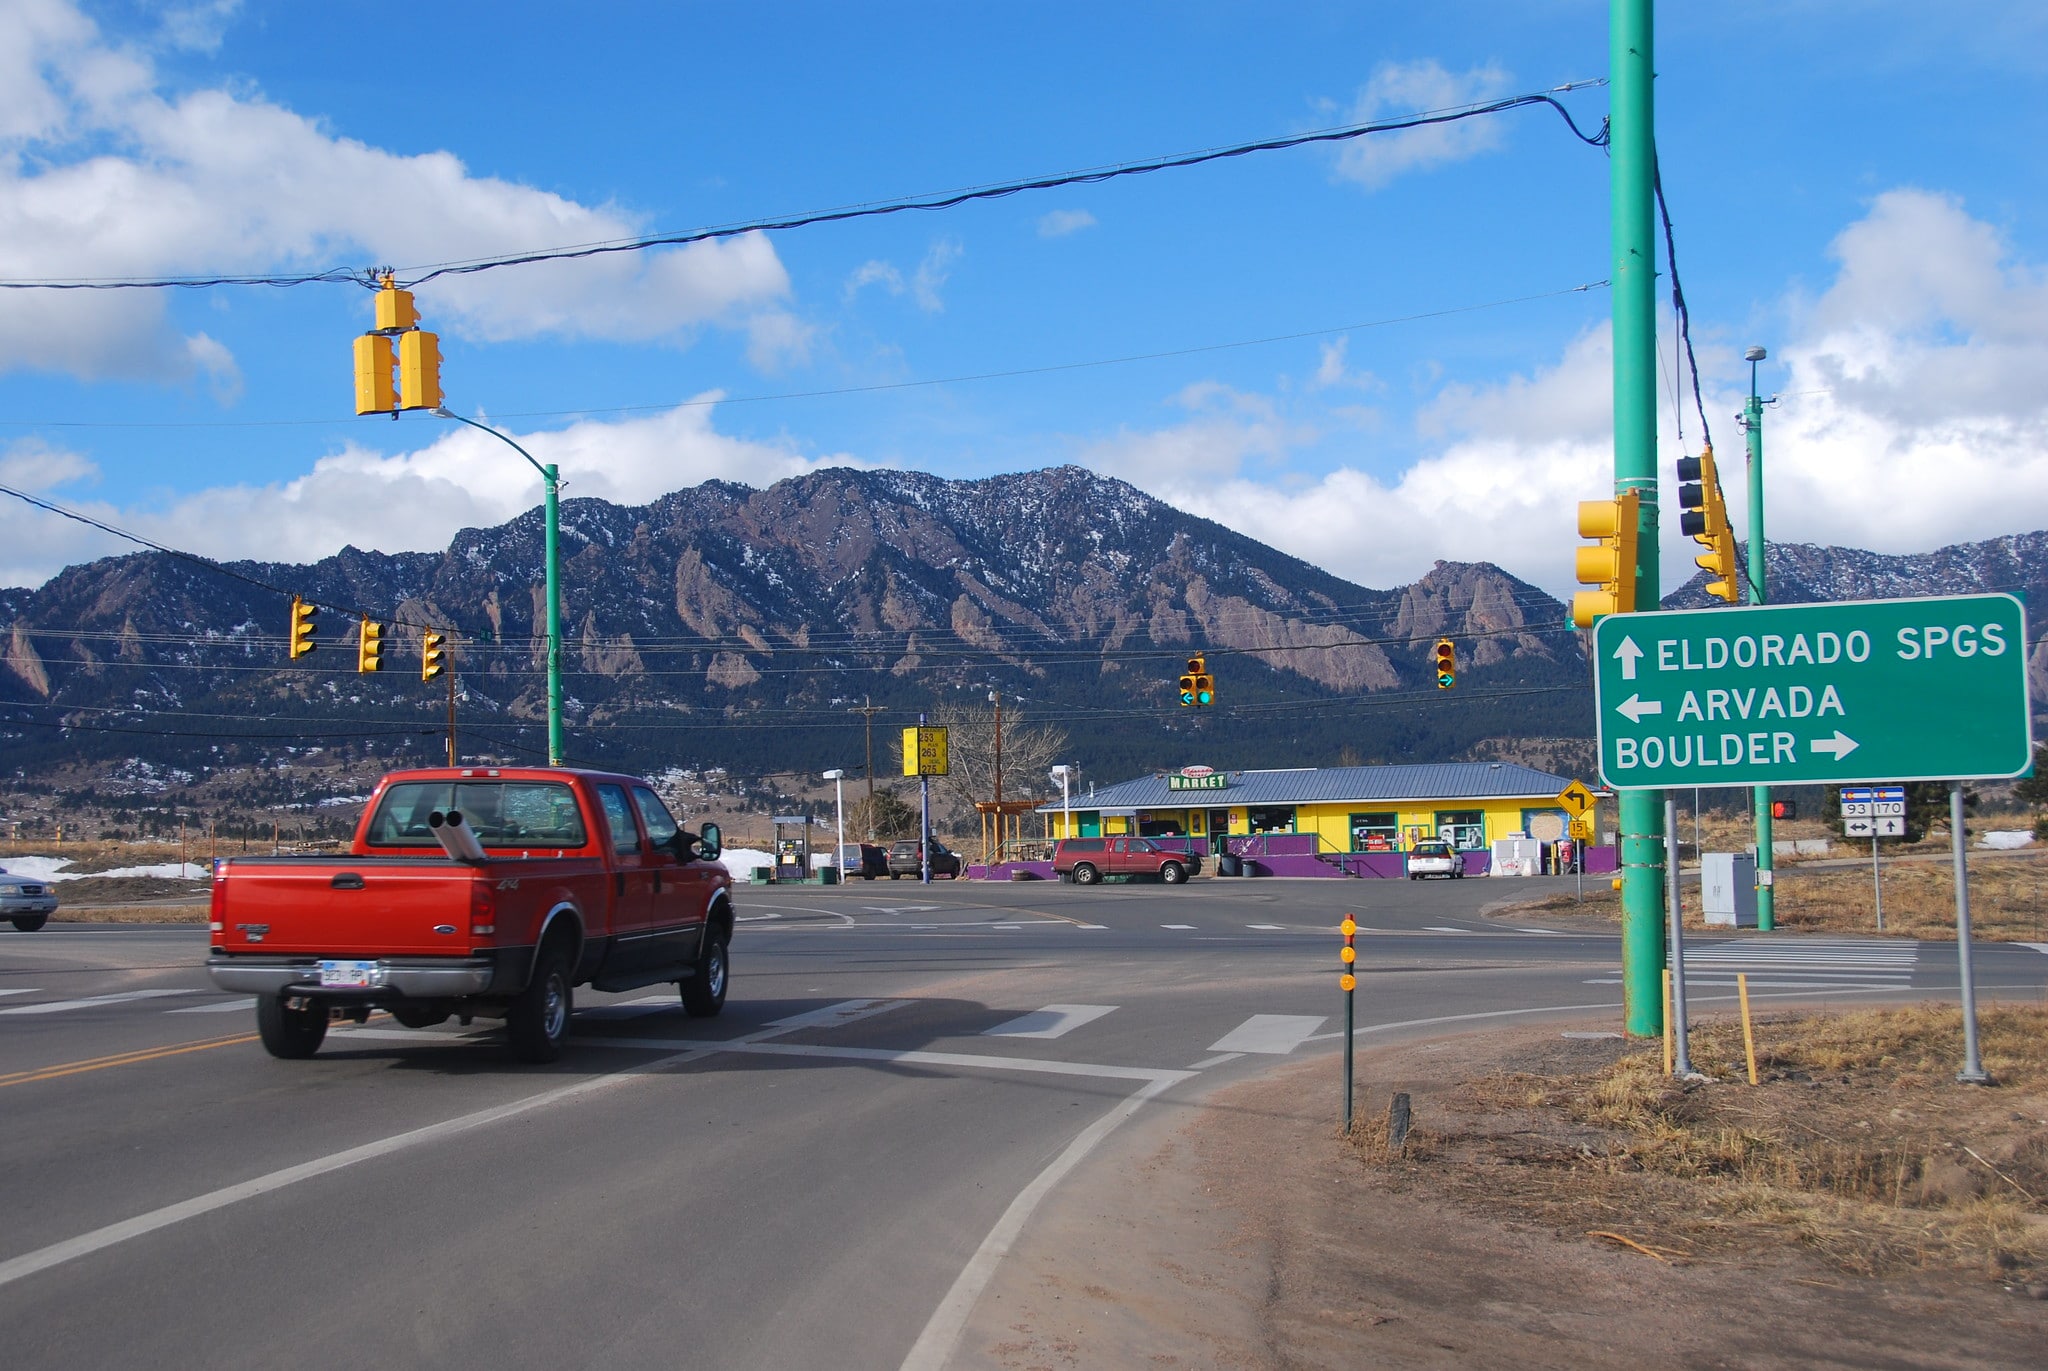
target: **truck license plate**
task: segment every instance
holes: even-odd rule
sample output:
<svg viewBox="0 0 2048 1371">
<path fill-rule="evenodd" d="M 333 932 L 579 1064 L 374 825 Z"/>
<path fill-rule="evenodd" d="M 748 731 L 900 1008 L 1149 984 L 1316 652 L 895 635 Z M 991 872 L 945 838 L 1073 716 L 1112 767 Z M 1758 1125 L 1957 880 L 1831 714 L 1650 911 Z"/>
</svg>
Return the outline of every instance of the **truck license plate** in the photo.
<svg viewBox="0 0 2048 1371">
<path fill-rule="evenodd" d="M 373 985 L 378 965 L 375 961 L 357 960 L 323 960 L 319 962 L 320 984 L 324 987 L 367 988 Z"/>
</svg>

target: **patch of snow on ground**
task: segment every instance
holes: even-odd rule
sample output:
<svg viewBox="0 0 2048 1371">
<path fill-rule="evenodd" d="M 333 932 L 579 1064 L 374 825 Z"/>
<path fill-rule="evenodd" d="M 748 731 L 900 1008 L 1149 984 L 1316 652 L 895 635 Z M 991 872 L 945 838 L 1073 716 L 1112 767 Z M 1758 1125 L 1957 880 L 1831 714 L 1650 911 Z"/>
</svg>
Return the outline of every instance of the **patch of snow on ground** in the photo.
<svg viewBox="0 0 2048 1371">
<path fill-rule="evenodd" d="M 776 861 L 770 853 L 758 850 L 728 848 L 723 851 L 719 860 L 736 879 L 743 881 L 750 879 L 750 872 L 757 867 L 773 867 Z"/>
<path fill-rule="evenodd" d="M 144 877 L 197 880 L 211 878 L 211 865 L 203 863 L 172 863 L 121 868 L 94 872 L 79 872 L 63 870 L 73 864 L 70 859 L 37 856 L 7 857 L 0 868 L 10 875 L 28 877 L 53 883 L 88 877 Z"/>
</svg>

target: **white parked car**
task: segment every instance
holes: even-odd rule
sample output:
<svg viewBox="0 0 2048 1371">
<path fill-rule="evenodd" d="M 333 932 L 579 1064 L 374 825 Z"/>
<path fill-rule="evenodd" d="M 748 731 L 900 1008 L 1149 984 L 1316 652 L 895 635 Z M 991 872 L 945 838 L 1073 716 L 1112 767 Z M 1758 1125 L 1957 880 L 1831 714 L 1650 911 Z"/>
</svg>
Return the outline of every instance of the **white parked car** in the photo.
<svg viewBox="0 0 2048 1371">
<path fill-rule="evenodd" d="M 0 916 L 10 919 L 18 931 L 31 932 L 41 929 L 59 906 L 54 886 L 39 879 L 22 876 L 13 876 L 0 869 Z"/>
<path fill-rule="evenodd" d="M 1461 878 L 1463 874 L 1462 857 L 1443 841 L 1418 842 L 1406 855 L 1405 868 L 1409 879 L 1418 880 L 1428 876 L 1440 876 L 1453 879 Z"/>
</svg>

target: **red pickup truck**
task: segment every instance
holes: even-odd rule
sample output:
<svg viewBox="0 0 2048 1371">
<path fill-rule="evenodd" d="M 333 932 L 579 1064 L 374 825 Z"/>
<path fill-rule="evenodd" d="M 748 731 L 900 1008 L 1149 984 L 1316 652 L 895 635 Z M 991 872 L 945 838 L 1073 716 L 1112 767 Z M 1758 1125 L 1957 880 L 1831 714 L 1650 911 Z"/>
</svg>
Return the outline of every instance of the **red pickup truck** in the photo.
<svg viewBox="0 0 2048 1371">
<path fill-rule="evenodd" d="M 209 972 L 222 989 L 255 994 L 260 1040 L 274 1057 L 305 1058 L 317 1051 L 333 1018 L 362 1020 L 379 1008 L 407 1027 L 424 1028 L 454 1017 L 504 1017 L 512 1050 L 522 1061 L 551 1061 L 563 1051 L 577 985 L 610 992 L 675 981 L 686 1013 L 716 1015 L 725 1002 L 735 913 L 716 824 L 686 833 L 646 781 L 627 776 L 558 768 L 445 768 L 392 773 L 372 794 L 347 854 L 335 857 L 235 856 L 216 861 L 211 894 Z"/>
<path fill-rule="evenodd" d="M 1168 884 L 1184 883 L 1199 860 L 1181 851 L 1160 848 L 1142 837 L 1060 839 L 1056 844 L 1052 863 L 1057 877 L 1078 884 L 1094 884 L 1109 875 L 1156 876 Z"/>
</svg>

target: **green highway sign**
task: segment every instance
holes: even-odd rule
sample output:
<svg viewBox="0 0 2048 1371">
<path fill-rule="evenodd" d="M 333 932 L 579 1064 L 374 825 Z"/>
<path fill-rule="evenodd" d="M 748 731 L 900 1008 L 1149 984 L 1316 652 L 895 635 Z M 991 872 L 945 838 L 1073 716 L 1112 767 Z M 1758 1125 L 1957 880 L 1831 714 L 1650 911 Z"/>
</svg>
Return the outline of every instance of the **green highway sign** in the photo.
<svg viewBox="0 0 2048 1371">
<path fill-rule="evenodd" d="M 1615 789 L 1998 778 L 2025 774 L 2032 759 L 2024 608 L 2011 594 L 1981 595 L 1605 615 L 1595 624 L 1593 641 L 1601 779 Z"/>
</svg>

